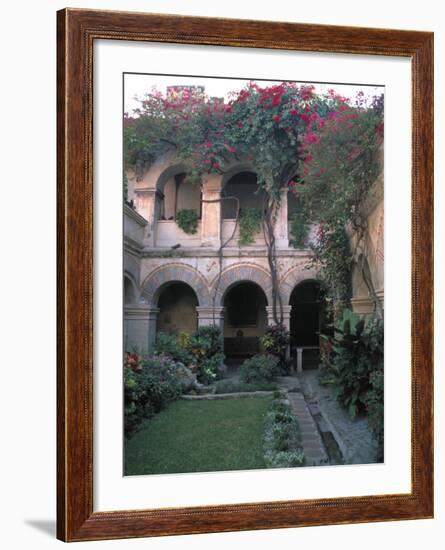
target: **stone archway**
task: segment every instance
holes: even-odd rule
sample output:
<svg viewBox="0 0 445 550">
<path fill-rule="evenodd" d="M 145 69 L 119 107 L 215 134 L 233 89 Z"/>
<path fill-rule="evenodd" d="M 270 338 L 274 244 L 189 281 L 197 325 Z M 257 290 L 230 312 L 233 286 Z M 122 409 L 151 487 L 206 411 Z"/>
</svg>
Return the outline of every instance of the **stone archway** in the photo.
<svg viewBox="0 0 445 550">
<path fill-rule="evenodd" d="M 306 280 L 320 281 L 317 271 L 313 268 L 307 268 L 305 264 L 300 264 L 288 270 L 281 278 L 280 283 L 280 291 L 283 304 L 288 305 L 290 304 L 291 295 L 295 287 L 300 283 Z"/>
<path fill-rule="evenodd" d="M 261 286 L 251 281 L 237 281 L 229 287 L 224 295 L 224 348 L 227 364 L 237 365 L 241 361 L 260 352 L 260 338 L 264 335 L 267 324 L 267 298 Z"/>
<path fill-rule="evenodd" d="M 161 290 L 166 283 L 177 282 L 182 282 L 188 284 L 194 291 L 197 297 L 199 306 L 204 307 L 211 307 L 211 301 L 210 294 L 205 280 L 201 274 L 193 268 L 185 264 L 178 263 L 159 267 L 147 277 L 142 285 L 141 297 L 145 303 L 153 307 L 157 307 L 157 303 Z"/>
<path fill-rule="evenodd" d="M 219 279 L 215 279 L 212 284 L 212 297 L 216 292 L 215 301 L 215 307 L 222 307 L 225 295 L 231 286 L 242 281 L 247 282 L 256 283 L 264 292 L 269 306 L 272 302 L 272 288 L 271 277 L 268 271 L 254 264 L 239 264 L 228 268 L 223 271 Z"/>
</svg>

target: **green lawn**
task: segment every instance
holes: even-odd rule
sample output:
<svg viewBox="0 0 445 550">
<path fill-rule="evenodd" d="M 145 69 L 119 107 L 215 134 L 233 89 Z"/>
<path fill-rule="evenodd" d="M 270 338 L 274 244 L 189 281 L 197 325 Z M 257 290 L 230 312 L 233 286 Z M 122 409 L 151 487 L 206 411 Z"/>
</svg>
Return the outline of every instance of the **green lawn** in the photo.
<svg viewBox="0 0 445 550">
<path fill-rule="evenodd" d="M 145 421 L 140 428 L 125 445 L 125 475 L 155 474 L 253 469 L 265 468 L 262 445 L 265 415 L 271 403 L 271 398 L 244 398 L 239 399 L 190 401 L 181 400 L 174 402 L 164 411 Z"/>
</svg>

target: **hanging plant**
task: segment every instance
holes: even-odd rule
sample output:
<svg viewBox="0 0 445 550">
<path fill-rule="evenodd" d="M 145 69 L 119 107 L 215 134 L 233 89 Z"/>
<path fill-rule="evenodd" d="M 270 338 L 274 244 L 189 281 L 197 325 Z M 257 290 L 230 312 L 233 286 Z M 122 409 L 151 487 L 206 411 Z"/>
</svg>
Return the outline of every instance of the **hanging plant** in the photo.
<svg viewBox="0 0 445 550">
<path fill-rule="evenodd" d="M 198 212 L 194 209 L 181 209 L 177 211 L 175 220 L 177 224 L 185 233 L 190 234 L 194 234 L 197 232 L 198 220 Z"/>
<path fill-rule="evenodd" d="M 299 248 L 304 247 L 307 243 L 307 239 L 310 226 L 308 215 L 305 210 L 301 210 L 293 213 L 292 214 L 289 221 L 290 227 L 290 244 L 295 248 Z"/>
<path fill-rule="evenodd" d="M 254 208 L 245 208 L 240 211 L 239 218 L 240 232 L 239 245 L 246 245 L 254 243 L 254 235 L 259 231 L 261 224 L 261 210 Z"/>
</svg>

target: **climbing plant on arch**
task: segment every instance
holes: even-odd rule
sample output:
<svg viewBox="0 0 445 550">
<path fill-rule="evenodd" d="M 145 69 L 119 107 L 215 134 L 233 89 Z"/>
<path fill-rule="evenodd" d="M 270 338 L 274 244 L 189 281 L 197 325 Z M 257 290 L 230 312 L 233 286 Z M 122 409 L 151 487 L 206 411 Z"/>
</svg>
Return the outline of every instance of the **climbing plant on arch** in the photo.
<svg viewBox="0 0 445 550">
<path fill-rule="evenodd" d="M 258 186 L 266 192 L 262 220 L 272 281 L 273 315 L 276 323 L 282 323 L 282 305 L 277 272 L 274 229 L 283 189 L 291 189 L 301 200 L 302 209 L 309 220 L 320 222 L 320 231 L 314 253 L 324 278 L 335 299 L 341 302 L 347 300 L 347 285 L 344 279 L 348 277 L 352 255 L 340 234 L 349 223 L 356 230 L 363 221 L 359 219 L 359 206 L 378 171 L 378 151 L 383 135 L 383 106 L 381 97 L 369 104 L 361 94 L 354 99 L 342 97 L 332 90 L 322 95 L 315 93 L 314 86 L 285 82 L 263 87 L 253 81 L 229 95 L 229 99 L 208 98 L 201 88 L 183 90 L 173 95 L 166 95 L 155 89 L 150 91 L 131 115 L 126 114 L 124 122 L 125 164 L 140 177 L 159 156 L 170 153 L 192 165 L 186 179 L 198 185 L 208 173 L 223 173 L 234 160 L 248 160 L 255 169 Z"/>
</svg>

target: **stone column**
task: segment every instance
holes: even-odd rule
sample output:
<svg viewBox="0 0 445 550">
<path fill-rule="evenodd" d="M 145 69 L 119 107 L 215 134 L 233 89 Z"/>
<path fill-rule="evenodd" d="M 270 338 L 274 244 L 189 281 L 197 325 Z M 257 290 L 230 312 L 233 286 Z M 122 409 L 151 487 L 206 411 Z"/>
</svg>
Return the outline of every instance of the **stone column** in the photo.
<svg viewBox="0 0 445 550">
<path fill-rule="evenodd" d="M 206 326 L 210 326 L 214 324 L 220 328 L 222 334 L 224 327 L 224 307 L 214 307 L 197 306 L 196 309 L 198 316 L 198 327 Z"/>
<path fill-rule="evenodd" d="M 160 191 L 155 188 L 150 188 L 135 188 L 134 193 L 136 198 L 135 203 L 137 212 L 147 220 L 148 224 L 148 229 L 146 233 L 146 240 L 144 244 L 147 246 L 154 246 L 156 235 L 156 222 L 158 218 L 160 201 L 163 195 Z"/>
<path fill-rule="evenodd" d="M 149 306 L 142 304 L 133 304 L 124 306 L 124 351 L 131 351 L 135 346 L 138 351 L 144 353 L 148 352 L 152 349 L 156 336 L 156 330 L 157 316 L 159 312 L 158 308 Z"/>
<path fill-rule="evenodd" d="M 204 179 L 202 189 L 202 201 L 201 238 L 202 246 L 211 246 L 215 248 L 219 248 L 221 243 L 221 203 L 219 200 L 221 196 L 221 188 L 222 176 L 218 174 L 208 174 Z M 204 202 L 206 201 L 219 201 L 217 202 Z"/>
<path fill-rule="evenodd" d="M 288 188 L 281 190 L 280 197 L 280 205 L 277 213 L 275 226 L 274 229 L 275 242 L 277 248 L 286 248 L 289 246 L 288 231 Z"/>
<path fill-rule="evenodd" d="M 286 329 L 290 332 L 290 318 L 291 314 L 292 306 L 288 305 L 282 305 L 283 313 L 283 324 Z M 275 323 L 273 316 L 273 306 L 266 306 L 267 318 L 268 325 L 274 325 Z M 290 346 L 288 346 L 286 352 L 286 358 L 288 359 L 290 356 Z"/>
</svg>

